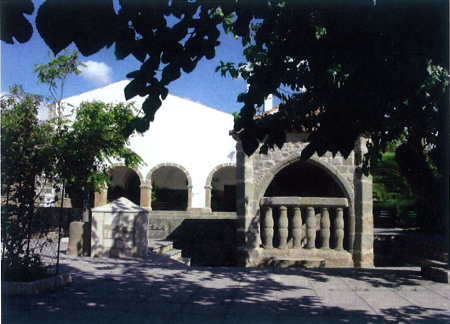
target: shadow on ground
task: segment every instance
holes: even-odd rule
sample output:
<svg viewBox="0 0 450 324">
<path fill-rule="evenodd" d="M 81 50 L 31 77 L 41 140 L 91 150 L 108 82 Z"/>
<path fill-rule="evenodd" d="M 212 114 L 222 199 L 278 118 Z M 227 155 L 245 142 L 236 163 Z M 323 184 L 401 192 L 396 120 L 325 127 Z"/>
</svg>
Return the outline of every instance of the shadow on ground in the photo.
<svg viewBox="0 0 450 324">
<path fill-rule="evenodd" d="M 63 257 L 61 270 L 73 274 L 73 283 L 56 291 L 37 296 L 2 298 L 2 323 L 179 323 L 388 323 L 449 323 L 450 319 L 449 312 L 438 305 L 434 307 L 423 306 L 419 303 L 394 304 L 377 308 L 357 298 L 373 294 L 374 298 L 383 298 L 384 293 L 399 295 L 405 291 L 409 293 L 428 291 L 421 283 L 420 275 L 417 271 L 392 269 L 392 271 L 373 269 L 311 269 L 231 268 L 209 268 L 189 267 L 159 255 L 153 255 L 146 260 Z M 335 304 L 329 296 L 338 296 Z M 346 301 L 338 299 L 346 297 L 351 298 Z"/>
</svg>

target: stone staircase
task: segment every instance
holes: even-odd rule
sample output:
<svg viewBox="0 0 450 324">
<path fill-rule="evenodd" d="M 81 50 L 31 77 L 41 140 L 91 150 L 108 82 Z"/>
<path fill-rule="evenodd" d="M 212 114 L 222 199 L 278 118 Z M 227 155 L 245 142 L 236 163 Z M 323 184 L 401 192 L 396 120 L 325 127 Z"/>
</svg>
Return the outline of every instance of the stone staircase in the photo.
<svg viewBox="0 0 450 324">
<path fill-rule="evenodd" d="M 189 266 L 191 261 L 190 258 L 183 257 L 182 254 L 183 250 L 181 249 L 173 248 L 176 241 L 172 240 L 162 239 L 148 239 L 148 254 L 152 253 L 156 253 L 167 256 L 171 259 L 179 262 Z"/>
<path fill-rule="evenodd" d="M 435 236 L 418 233 L 414 231 L 396 230 L 376 230 L 374 246 L 375 250 L 375 266 L 430 266 L 445 269 L 448 261 L 447 247 L 443 239 Z"/>
</svg>

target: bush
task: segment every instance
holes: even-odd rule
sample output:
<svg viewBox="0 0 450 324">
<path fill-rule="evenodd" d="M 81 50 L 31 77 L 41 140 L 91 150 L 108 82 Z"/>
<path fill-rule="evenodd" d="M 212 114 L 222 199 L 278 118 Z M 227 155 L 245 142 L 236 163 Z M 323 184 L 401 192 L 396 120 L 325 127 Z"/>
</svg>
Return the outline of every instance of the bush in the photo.
<svg viewBox="0 0 450 324">
<path fill-rule="evenodd" d="M 31 255 L 29 256 L 20 256 L 22 257 L 15 256 L 3 258 L 1 262 L 2 268 L 2 281 L 22 282 L 26 282 L 38 280 L 47 277 L 46 268 L 42 264 L 39 255 Z"/>
</svg>

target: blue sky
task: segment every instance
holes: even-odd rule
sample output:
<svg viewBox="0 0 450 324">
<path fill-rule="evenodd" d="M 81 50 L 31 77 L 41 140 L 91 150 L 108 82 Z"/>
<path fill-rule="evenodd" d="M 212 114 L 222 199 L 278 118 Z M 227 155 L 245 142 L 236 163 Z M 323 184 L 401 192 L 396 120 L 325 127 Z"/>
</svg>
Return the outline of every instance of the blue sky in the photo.
<svg viewBox="0 0 450 324">
<path fill-rule="evenodd" d="M 211 60 L 203 59 L 192 73 L 188 74 L 183 73 L 181 77 L 169 86 L 170 93 L 215 108 L 231 113 L 240 110 L 241 104 L 236 102 L 237 95 L 246 90 L 246 83 L 242 80 L 234 80 L 229 77 L 221 77 L 220 73 L 213 72 L 215 68 L 221 61 L 231 61 L 237 63 L 243 61 L 241 41 L 235 39 L 230 35 L 223 34 L 220 39 L 221 44 L 216 51 L 216 57 Z M 27 92 L 48 96 L 49 94 L 47 86 L 37 82 L 37 74 L 33 72 L 36 64 L 42 64 L 49 61 L 50 50 L 40 37 L 34 25 L 35 16 L 41 0 L 33 0 L 35 7 L 33 15 L 25 17 L 33 24 L 34 30 L 33 36 L 29 42 L 23 44 L 17 43 L 12 45 L 1 42 L 1 93 L 7 92 L 10 86 L 17 84 L 21 84 Z M 80 60 L 88 65 L 88 69 L 78 76 L 69 76 L 64 93 L 64 98 L 97 88 L 110 83 L 126 79 L 126 74 L 139 68 L 141 63 L 131 55 L 124 60 L 119 61 L 114 58 L 114 44 L 110 49 L 105 48 L 95 54 L 88 57 L 81 56 Z M 77 48 L 72 44 L 69 50 Z"/>
</svg>

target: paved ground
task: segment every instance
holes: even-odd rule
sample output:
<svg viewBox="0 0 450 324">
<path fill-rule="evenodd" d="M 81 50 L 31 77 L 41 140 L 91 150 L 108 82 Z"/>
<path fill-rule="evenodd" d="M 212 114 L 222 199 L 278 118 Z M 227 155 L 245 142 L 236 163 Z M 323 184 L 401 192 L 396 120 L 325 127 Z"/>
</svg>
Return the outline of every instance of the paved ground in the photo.
<svg viewBox="0 0 450 324">
<path fill-rule="evenodd" d="M 199 324 L 232 323 L 261 324 L 276 323 L 450 323 L 450 286 L 425 280 L 420 277 L 419 268 L 334 269 L 210 268 L 187 267 L 157 254 L 145 260 L 125 260 L 82 257 L 71 257 L 63 255 L 61 261 L 62 273 L 73 273 L 72 284 L 52 292 L 36 296 L 2 298 L 2 324 L 45 323 L 195 323 Z"/>
</svg>

